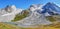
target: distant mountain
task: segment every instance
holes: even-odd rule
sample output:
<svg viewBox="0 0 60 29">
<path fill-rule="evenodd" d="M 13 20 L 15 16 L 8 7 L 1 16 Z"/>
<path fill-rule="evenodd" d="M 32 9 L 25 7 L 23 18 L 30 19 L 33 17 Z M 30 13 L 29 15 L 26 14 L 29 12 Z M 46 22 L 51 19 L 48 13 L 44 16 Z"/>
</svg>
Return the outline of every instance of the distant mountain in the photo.
<svg viewBox="0 0 60 29">
<path fill-rule="evenodd" d="M 1 9 L 0 12 L 0 22 L 12 22 L 10 21 L 14 19 L 16 14 L 20 13 L 22 10 L 23 9 L 19 9 L 14 6 L 16 5 L 9 6 L 8 4 L 7 7 Z"/>
<path fill-rule="evenodd" d="M 49 3 L 51 2 L 47 3 L 48 4 L 44 5 L 42 9 L 45 9 L 41 12 L 43 13 L 47 13 L 46 12 L 51 15 L 56 15 L 60 14 L 60 7 L 53 3 Z"/>
<path fill-rule="evenodd" d="M 56 15 L 60 14 L 60 7 L 53 3 L 48 2 L 47 4 L 43 5 L 40 4 L 36 5 L 31 5 L 29 9 L 32 11 L 37 11 L 39 13 L 45 14 L 46 16 Z M 47 14 L 48 14 L 49 15 L 47 15 Z"/>
<path fill-rule="evenodd" d="M 12 6 L 7 5 L 6 7 L 1 9 L 0 12 L 0 14 L 5 14 L 10 13 L 16 10 L 16 8 L 13 4 Z"/>
</svg>

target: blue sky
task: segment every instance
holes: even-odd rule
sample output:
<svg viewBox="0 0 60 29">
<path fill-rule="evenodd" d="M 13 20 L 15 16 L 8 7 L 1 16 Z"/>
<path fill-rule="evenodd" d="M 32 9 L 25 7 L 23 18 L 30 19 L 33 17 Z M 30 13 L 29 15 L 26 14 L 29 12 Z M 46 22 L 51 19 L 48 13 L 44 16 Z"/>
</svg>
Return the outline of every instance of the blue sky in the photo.
<svg viewBox="0 0 60 29">
<path fill-rule="evenodd" d="M 60 0 L 0 0 L 0 8 L 3 8 L 7 6 L 8 5 L 16 5 L 17 8 L 27 9 L 31 4 L 46 4 L 48 2 L 53 2 L 59 6 L 60 4 Z"/>
</svg>

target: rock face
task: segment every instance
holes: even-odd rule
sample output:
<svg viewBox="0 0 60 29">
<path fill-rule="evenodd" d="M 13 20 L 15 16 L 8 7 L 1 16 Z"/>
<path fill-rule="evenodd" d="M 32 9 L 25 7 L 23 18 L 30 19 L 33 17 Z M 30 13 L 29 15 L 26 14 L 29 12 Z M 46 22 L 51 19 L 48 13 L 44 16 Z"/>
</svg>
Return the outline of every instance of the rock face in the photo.
<svg viewBox="0 0 60 29">
<path fill-rule="evenodd" d="M 7 7 L 0 10 L 0 22 L 11 22 L 11 20 L 13 20 L 16 14 L 20 13 L 22 10 L 23 9 L 17 9 L 14 5 L 10 6 L 8 5 Z"/>
</svg>

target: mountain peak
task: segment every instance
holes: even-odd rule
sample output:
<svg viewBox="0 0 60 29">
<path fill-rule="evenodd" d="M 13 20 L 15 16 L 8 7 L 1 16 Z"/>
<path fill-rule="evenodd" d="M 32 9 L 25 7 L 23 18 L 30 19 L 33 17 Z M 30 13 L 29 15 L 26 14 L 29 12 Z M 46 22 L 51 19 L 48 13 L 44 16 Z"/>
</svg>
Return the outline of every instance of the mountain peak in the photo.
<svg viewBox="0 0 60 29">
<path fill-rule="evenodd" d="M 5 7 L 5 11 L 10 12 L 15 11 L 13 10 L 17 10 L 16 9 L 15 5 L 8 5 Z"/>
<path fill-rule="evenodd" d="M 11 8 L 16 8 L 16 6 L 14 5 L 12 5 Z"/>
<path fill-rule="evenodd" d="M 56 5 L 52 2 L 49 2 L 45 5 Z"/>
<path fill-rule="evenodd" d="M 10 5 L 5 6 L 8 7 L 10 7 Z"/>
<path fill-rule="evenodd" d="M 41 9 L 43 5 L 41 4 L 34 4 L 30 6 L 29 10 L 33 11 Z"/>
<path fill-rule="evenodd" d="M 44 5 L 42 9 L 45 9 L 41 12 L 46 13 L 47 12 L 52 15 L 55 14 L 59 14 L 60 10 L 60 7 L 53 3 L 49 2 L 45 5 Z"/>
<path fill-rule="evenodd" d="M 47 4 L 52 4 L 52 2 L 48 2 Z"/>
<path fill-rule="evenodd" d="M 17 7 L 14 5 L 8 5 L 5 7 L 10 8 L 8 7 L 15 8 Z"/>
</svg>

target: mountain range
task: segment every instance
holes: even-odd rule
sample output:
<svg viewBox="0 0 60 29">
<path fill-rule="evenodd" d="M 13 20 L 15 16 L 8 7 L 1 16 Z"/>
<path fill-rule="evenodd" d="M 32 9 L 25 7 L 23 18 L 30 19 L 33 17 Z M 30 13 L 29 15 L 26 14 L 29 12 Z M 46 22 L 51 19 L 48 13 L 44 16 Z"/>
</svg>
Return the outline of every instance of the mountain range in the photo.
<svg viewBox="0 0 60 29">
<path fill-rule="evenodd" d="M 12 22 L 17 23 L 17 26 L 26 27 L 32 27 L 30 26 L 37 27 L 39 25 L 47 25 L 52 24 L 55 20 L 59 20 L 59 19 L 54 19 L 54 17 L 56 18 L 56 14 L 57 15 L 60 15 L 60 7 L 53 3 L 49 2 L 48 3 L 44 5 L 38 4 L 34 4 L 30 6 L 27 10 L 20 9 L 15 7 L 15 5 L 9 6 L 9 5 L 6 7 L 1 9 L 0 12 L 0 22 Z M 52 20 L 53 22 L 50 21 Z M 57 16 L 57 17 L 58 17 L 59 16 Z M 47 20 L 47 18 L 48 18 L 48 19 Z M 51 18 L 52 18 L 53 19 L 51 19 Z M 55 16 L 54 16 L 54 15 L 55 15 Z"/>
</svg>

